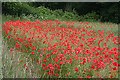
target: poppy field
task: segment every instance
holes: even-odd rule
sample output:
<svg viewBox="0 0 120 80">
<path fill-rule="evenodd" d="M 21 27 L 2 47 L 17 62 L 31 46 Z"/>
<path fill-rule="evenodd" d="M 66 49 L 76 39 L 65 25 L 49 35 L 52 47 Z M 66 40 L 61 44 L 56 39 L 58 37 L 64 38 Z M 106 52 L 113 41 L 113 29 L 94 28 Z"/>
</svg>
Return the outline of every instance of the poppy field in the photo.
<svg viewBox="0 0 120 80">
<path fill-rule="evenodd" d="M 2 31 L 3 38 L 4 44 L 6 44 L 3 49 L 3 56 L 4 76 L 7 77 L 12 77 L 16 78 L 21 77 L 25 77 L 34 78 L 32 77 L 38 78 L 36 77 L 43 78 L 118 78 L 118 69 L 119 63 L 118 65 L 119 56 L 118 56 L 120 53 L 117 51 L 119 50 L 118 46 L 120 43 L 120 39 L 117 34 L 118 34 L 118 28 L 117 24 L 107 23 L 93 22 L 84 22 L 62 21 L 57 20 L 53 21 L 51 20 L 47 20 L 41 21 L 37 20 L 33 22 L 29 21 L 22 21 L 16 20 L 18 21 L 8 21 L 3 24 Z"/>
</svg>

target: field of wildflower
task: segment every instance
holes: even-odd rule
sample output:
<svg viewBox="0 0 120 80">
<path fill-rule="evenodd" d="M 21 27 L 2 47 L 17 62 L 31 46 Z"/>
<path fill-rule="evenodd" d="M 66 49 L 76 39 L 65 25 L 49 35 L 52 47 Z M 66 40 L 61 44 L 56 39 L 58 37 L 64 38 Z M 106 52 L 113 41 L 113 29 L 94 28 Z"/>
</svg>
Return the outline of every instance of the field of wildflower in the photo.
<svg viewBox="0 0 120 80">
<path fill-rule="evenodd" d="M 34 78 L 32 77 L 39 78 L 118 78 L 118 66 L 119 54 L 118 50 L 119 50 L 118 46 L 120 43 L 120 39 L 118 36 L 118 25 L 116 24 L 111 23 L 91 22 L 83 22 L 65 21 L 61 21 L 57 20 L 53 21 L 51 20 L 47 20 L 41 21 L 37 20 L 33 22 L 29 21 L 22 21 L 16 20 L 18 21 L 8 21 L 4 23 L 2 27 L 3 43 L 3 66 L 3 76 L 8 78 Z"/>
</svg>

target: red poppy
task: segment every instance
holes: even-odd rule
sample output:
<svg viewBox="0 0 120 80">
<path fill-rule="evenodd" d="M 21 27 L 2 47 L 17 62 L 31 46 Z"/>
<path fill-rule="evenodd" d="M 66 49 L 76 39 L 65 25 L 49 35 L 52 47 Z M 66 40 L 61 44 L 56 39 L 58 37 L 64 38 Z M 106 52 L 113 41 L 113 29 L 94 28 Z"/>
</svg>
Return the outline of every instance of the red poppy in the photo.
<svg viewBox="0 0 120 80">
<path fill-rule="evenodd" d="M 75 70 L 77 72 L 80 70 L 76 67 Z"/>
<path fill-rule="evenodd" d="M 17 49 L 20 48 L 20 44 L 16 42 L 16 45 L 15 46 Z"/>
<path fill-rule="evenodd" d="M 31 52 L 32 55 L 36 54 L 34 53 L 36 52 Z"/>
<path fill-rule="evenodd" d="M 113 62 L 113 66 L 116 66 L 117 68 L 118 64 L 117 62 Z"/>
<path fill-rule="evenodd" d="M 34 46 L 33 45 L 32 50 L 36 50 L 36 47 Z"/>
</svg>

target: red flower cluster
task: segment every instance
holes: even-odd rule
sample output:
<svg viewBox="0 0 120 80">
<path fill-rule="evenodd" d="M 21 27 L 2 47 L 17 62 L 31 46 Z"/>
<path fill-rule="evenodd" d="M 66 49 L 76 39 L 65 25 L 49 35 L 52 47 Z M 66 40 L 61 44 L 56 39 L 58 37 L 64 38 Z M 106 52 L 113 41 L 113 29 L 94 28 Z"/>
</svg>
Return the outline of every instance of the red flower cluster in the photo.
<svg viewBox="0 0 120 80">
<path fill-rule="evenodd" d="M 117 64 L 118 58 L 118 47 L 117 47 L 120 42 L 118 42 L 119 37 L 114 35 L 112 32 L 105 32 L 104 30 L 100 30 L 96 31 L 92 29 L 93 25 L 92 27 L 89 22 L 79 22 L 81 23 L 74 22 L 54 21 L 49 20 L 45 21 L 37 21 L 33 22 L 27 21 L 11 21 L 7 22 L 3 25 L 3 29 L 5 36 L 9 36 L 6 38 L 11 39 L 13 39 L 15 44 L 14 47 L 20 51 L 25 52 L 29 53 L 27 54 L 37 55 L 33 57 L 38 60 L 36 61 L 40 60 L 43 71 L 49 73 L 45 75 L 54 76 L 63 76 L 67 75 L 70 71 L 72 76 L 72 69 L 74 69 L 76 75 L 81 76 L 83 75 L 79 74 L 77 73 L 84 71 L 85 68 L 87 70 L 83 73 L 85 73 L 87 78 L 90 78 L 94 75 L 88 75 L 89 72 L 97 72 L 107 68 L 112 72 L 112 70 L 116 71 L 116 75 L 117 75 L 118 63 Z M 74 27 L 77 23 L 78 27 L 76 28 Z"/>
</svg>

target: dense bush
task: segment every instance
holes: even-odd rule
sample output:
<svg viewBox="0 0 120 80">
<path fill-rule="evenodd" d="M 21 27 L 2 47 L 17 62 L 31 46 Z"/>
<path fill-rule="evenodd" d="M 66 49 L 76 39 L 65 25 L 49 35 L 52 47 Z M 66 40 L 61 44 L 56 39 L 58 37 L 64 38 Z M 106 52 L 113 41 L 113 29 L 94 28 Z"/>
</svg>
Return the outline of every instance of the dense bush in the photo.
<svg viewBox="0 0 120 80">
<path fill-rule="evenodd" d="M 38 16 L 40 16 L 36 18 L 42 20 L 57 20 L 55 19 L 60 20 L 73 20 L 71 21 L 76 20 L 78 20 L 78 15 L 71 12 L 66 12 L 65 10 L 65 12 L 61 10 L 54 10 L 54 11 L 49 9 L 42 6 L 41 7 L 35 8 L 35 12 L 34 10 L 32 16 L 34 14 Z"/>
<path fill-rule="evenodd" d="M 13 2 L 15 3 L 11 2 L 13 3 L 7 2 L 9 3 L 2 3 L 2 10 L 3 14 L 17 15 L 19 16 L 24 13 L 24 15 L 25 13 L 26 15 L 34 12 L 31 10 L 34 10 L 34 8 L 30 6 L 26 3 L 21 3 Z"/>
<path fill-rule="evenodd" d="M 93 21 L 91 22 L 96 21 L 100 21 L 100 15 L 96 14 L 96 12 L 93 12 L 89 13 L 85 14 L 87 15 L 80 16 L 80 21 Z"/>
<path fill-rule="evenodd" d="M 5 2 L 7 3 L 2 3 L 2 9 L 3 14 L 11 15 L 15 16 L 17 15 L 18 17 L 24 14 L 24 16 L 28 17 L 29 20 L 39 19 L 40 20 L 49 20 L 47 19 L 54 20 L 67 20 L 72 21 L 76 20 L 83 21 L 97 21 L 108 22 L 119 23 L 118 16 L 119 18 L 118 5 L 119 7 L 118 3 L 88 3 L 58 3 L 57 2 L 53 3 L 35 3 L 37 2 L 33 3 L 29 2 L 21 3 L 13 2 L 15 3 L 11 2 L 13 3 L 9 2 Z M 42 7 L 43 6 L 45 7 Z M 68 12 L 69 11 L 71 12 Z M 34 17 L 36 18 L 33 18 Z"/>
<path fill-rule="evenodd" d="M 35 8 L 31 6 L 26 3 L 3 3 L 3 12 L 4 14 L 8 14 L 16 16 L 16 15 L 19 16 L 20 16 L 26 19 L 31 20 L 37 20 L 35 19 L 44 20 L 57 20 L 55 19 L 60 20 L 70 20 L 68 21 L 78 20 L 78 15 L 71 12 L 65 12 L 67 11 L 63 12 L 62 10 L 54 10 L 54 11 L 49 9 L 42 6 Z"/>
</svg>

